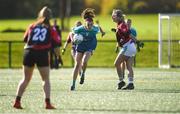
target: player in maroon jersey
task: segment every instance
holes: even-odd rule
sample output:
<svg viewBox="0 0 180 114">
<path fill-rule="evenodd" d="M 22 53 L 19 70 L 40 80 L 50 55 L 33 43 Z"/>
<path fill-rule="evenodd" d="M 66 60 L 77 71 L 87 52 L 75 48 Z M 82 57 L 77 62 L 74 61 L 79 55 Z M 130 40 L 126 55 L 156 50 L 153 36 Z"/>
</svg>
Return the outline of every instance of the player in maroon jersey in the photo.
<svg viewBox="0 0 180 114">
<path fill-rule="evenodd" d="M 75 44 L 73 43 L 73 39 L 74 33 L 73 32 L 69 32 L 67 39 L 62 50 L 62 54 L 64 54 L 69 43 L 70 44 L 71 42 L 71 54 L 75 62 Z M 75 23 L 75 27 L 81 26 L 82 24 L 82 22 L 80 21 L 76 21 Z"/>
<path fill-rule="evenodd" d="M 134 89 L 134 83 L 133 85 L 134 75 L 132 67 L 133 61 L 133 57 L 134 57 L 136 53 L 136 49 L 135 44 L 131 37 L 130 36 L 130 30 L 124 20 L 124 17 L 122 11 L 118 9 L 114 9 L 112 15 L 112 19 L 116 24 L 117 22 L 116 35 L 116 39 L 119 47 L 120 45 L 121 49 L 121 50 L 116 58 L 115 63 L 114 62 L 117 72 L 119 78 L 118 89 L 130 89 L 128 90 Z M 129 83 L 128 84 L 126 87 L 124 87 L 125 85 L 123 73 L 123 67 L 122 69 L 121 65 L 124 61 L 126 62 L 127 70 L 129 71 L 128 78 Z"/>
<path fill-rule="evenodd" d="M 54 47 L 54 45 L 52 42 L 52 46 L 50 50 L 50 68 L 53 69 L 53 68 L 57 69 L 61 66 L 63 66 L 63 61 L 61 55 L 60 53 L 59 56 L 60 57 L 57 57 L 54 51 L 54 49 L 55 48 L 56 48 L 56 44 L 55 47 Z M 54 30 L 55 28 L 57 32 L 60 37 L 62 38 L 61 32 L 61 28 L 60 30 L 58 23 L 57 25 L 57 21 L 58 20 L 54 19 L 53 24 Z M 60 40 L 60 45 L 59 50 L 62 45 L 62 40 L 63 39 L 60 39 Z"/>
<path fill-rule="evenodd" d="M 58 49 L 60 41 L 60 37 L 57 32 L 50 24 L 50 20 L 52 12 L 51 11 L 48 7 L 45 6 L 40 10 L 37 21 L 29 26 L 29 27 L 25 33 L 24 38 L 25 43 L 26 43 L 24 47 L 23 69 L 24 74 L 23 78 L 20 82 L 17 89 L 16 98 L 13 107 L 18 109 L 22 109 L 21 102 L 21 98 L 24 92 L 32 77 L 33 72 L 35 64 L 37 65 L 39 71 L 43 82 L 43 86 L 45 101 L 45 108 L 48 109 L 55 109 L 55 107 L 51 105 L 50 98 L 50 84 L 49 75 L 50 71 L 49 62 L 49 50 L 51 47 L 53 41 L 54 46 L 56 46 L 55 51 L 58 57 L 59 55 L 59 49 Z"/>
</svg>

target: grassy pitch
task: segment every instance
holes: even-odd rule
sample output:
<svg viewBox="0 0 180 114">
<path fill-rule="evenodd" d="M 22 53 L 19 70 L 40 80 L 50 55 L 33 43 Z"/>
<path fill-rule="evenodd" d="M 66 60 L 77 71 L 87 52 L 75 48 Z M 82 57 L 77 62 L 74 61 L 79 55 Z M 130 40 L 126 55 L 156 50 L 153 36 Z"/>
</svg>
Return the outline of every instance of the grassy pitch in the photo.
<svg viewBox="0 0 180 114">
<path fill-rule="evenodd" d="M 76 91 L 71 92 L 69 89 L 72 81 L 72 68 L 67 69 L 51 70 L 51 84 L 52 92 L 51 90 L 52 103 L 56 106 L 57 110 L 44 110 L 44 102 L 43 93 L 41 85 L 41 80 L 39 74 L 37 70 L 34 71 L 33 77 L 22 99 L 22 105 L 24 108 L 23 110 L 19 110 L 12 108 L 12 106 L 15 96 L 16 90 L 18 83 L 22 77 L 22 69 L 0 69 L 0 114 L 4 113 L 19 114 L 30 114 L 34 113 L 35 114 L 39 113 L 46 114 L 72 113 L 83 114 L 115 114 L 126 113 L 139 114 L 168 113 L 166 114 L 175 113 L 180 113 L 180 69 L 163 70 L 155 69 L 135 69 L 135 90 L 129 91 L 116 90 L 117 81 L 117 77 L 115 69 L 107 68 L 87 68 L 86 79 L 84 85 L 79 85 L 79 79 L 77 83 Z"/>
</svg>

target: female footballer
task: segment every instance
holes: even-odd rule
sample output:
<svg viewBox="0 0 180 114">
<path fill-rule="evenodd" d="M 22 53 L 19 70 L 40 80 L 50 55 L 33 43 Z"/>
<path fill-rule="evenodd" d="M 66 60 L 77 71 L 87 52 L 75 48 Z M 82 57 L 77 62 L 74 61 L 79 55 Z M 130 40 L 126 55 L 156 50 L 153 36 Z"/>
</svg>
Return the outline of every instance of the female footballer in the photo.
<svg viewBox="0 0 180 114">
<path fill-rule="evenodd" d="M 50 20 L 52 12 L 51 11 L 48 7 L 45 6 L 40 10 L 37 21 L 30 25 L 28 29 L 26 31 L 24 37 L 25 44 L 24 49 L 23 68 L 23 72 L 24 74 L 23 78 L 20 82 L 17 88 L 16 98 L 13 107 L 18 109 L 22 109 L 21 102 L 21 98 L 24 92 L 32 77 L 33 72 L 35 64 L 36 64 L 41 76 L 43 84 L 44 95 L 45 99 L 45 108 L 48 109 L 55 109 L 55 107 L 51 105 L 50 98 L 50 83 L 49 76 L 50 72 L 49 61 L 49 53 L 48 55 L 49 50 L 51 47 L 52 43 L 53 43 L 55 47 L 56 45 L 55 52 L 57 55 L 58 58 L 59 56 L 59 49 L 60 37 L 57 32 L 50 24 Z"/>
<path fill-rule="evenodd" d="M 134 57 L 136 53 L 136 49 L 135 44 L 131 37 L 130 36 L 130 30 L 124 20 L 124 17 L 122 11 L 118 9 L 114 9 L 112 13 L 112 20 L 116 23 L 117 23 L 116 33 L 116 37 L 118 45 L 122 48 L 121 49 L 117 57 L 116 56 L 115 64 L 114 62 L 117 72 L 119 78 L 118 89 L 127 89 L 131 90 L 134 89 L 134 83 L 133 85 L 134 75 L 132 66 L 133 62 L 133 57 Z M 121 65 L 124 61 L 126 62 L 127 70 L 129 71 L 128 78 L 129 83 L 128 84 L 126 87 L 124 87 L 125 85 L 123 73 L 123 67 L 122 69 Z"/>
<path fill-rule="evenodd" d="M 62 54 L 64 54 L 69 43 L 73 44 L 72 45 L 71 54 L 75 62 L 75 44 L 73 42 L 73 37 L 74 33 L 72 32 L 71 31 L 68 35 L 67 39 L 64 45 L 64 48 L 62 50 Z M 105 34 L 106 34 L 103 30 L 101 26 L 99 25 L 99 21 L 96 21 L 96 23 L 100 30 L 102 38 Z M 74 28 L 82 25 L 81 21 L 76 21 L 75 24 L 76 25 L 72 28 L 74 29 Z"/>
<path fill-rule="evenodd" d="M 135 41 L 133 42 L 137 42 L 138 41 L 136 37 L 137 37 L 137 33 L 135 29 L 131 27 L 132 21 L 131 19 L 128 19 L 124 22 L 126 22 L 127 26 L 130 31 L 130 36 L 132 39 L 133 40 Z M 122 70 L 122 74 L 124 78 L 125 74 L 126 62 L 126 61 L 122 62 L 121 66 Z M 119 47 L 117 42 L 116 49 L 116 53 L 120 52 L 119 51 Z"/>
<path fill-rule="evenodd" d="M 99 32 L 99 27 L 95 26 L 94 25 L 93 18 L 95 17 L 94 10 L 95 9 L 88 8 L 84 10 L 81 15 L 85 22 L 85 24 L 81 26 L 74 28 L 73 32 L 75 33 L 73 34 L 81 34 L 83 37 L 84 38 L 82 42 L 81 43 L 76 45 L 75 65 L 74 67 L 73 74 L 73 81 L 71 87 L 72 92 L 74 89 L 75 91 L 75 85 L 78 73 L 80 68 L 82 68 L 80 82 L 80 84 L 82 84 L 84 83 L 85 73 L 88 61 L 92 55 L 94 49 L 95 51 L 97 44 L 96 34 Z"/>
<path fill-rule="evenodd" d="M 76 45 L 74 44 L 73 39 L 74 33 L 72 32 L 71 31 L 68 35 L 67 39 L 62 50 L 62 54 L 64 54 L 69 43 L 73 44 L 71 46 L 71 55 L 73 58 L 75 62 L 75 49 Z M 82 25 L 81 21 L 76 21 L 75 23 L 75 27 L 73 29 L 76 27 L 77 27 Z"/>
</svg>

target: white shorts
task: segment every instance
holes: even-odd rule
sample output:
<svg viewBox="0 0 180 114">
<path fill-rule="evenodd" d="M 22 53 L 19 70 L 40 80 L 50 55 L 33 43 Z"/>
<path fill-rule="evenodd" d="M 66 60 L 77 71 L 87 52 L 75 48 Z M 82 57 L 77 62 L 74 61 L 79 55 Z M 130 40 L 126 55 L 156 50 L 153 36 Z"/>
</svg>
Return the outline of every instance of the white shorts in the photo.
<svg viewBox="0 0 180 114">
<path fill-rule="evenodd" d="M 124 44 L 119 53 L 126 56 L 131 57 L 135 56 L 136 52 L 136 47 L 134 43 L 135 42 L 132 42 L 131 40 L 129 41 L 125 44 Z"/>
</svg>

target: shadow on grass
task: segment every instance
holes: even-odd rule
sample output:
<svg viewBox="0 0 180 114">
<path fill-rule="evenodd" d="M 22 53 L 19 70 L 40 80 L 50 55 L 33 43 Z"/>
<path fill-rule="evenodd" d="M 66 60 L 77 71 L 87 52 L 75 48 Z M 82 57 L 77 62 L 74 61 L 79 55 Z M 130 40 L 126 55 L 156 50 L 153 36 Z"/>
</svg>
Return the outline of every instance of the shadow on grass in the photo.
<svg viewBox="0 0 180 114">
<path fill-rule="evenodd" d="M 8 96 L 15 97 L 16 95 L 3 94 L 0 94 L 0 97 L 4 97 Z"/>
<path fill-rule="evenodd" d="M 134 91 L 141 92 L 154 93 L 180 93 L 180 90 L 172 90 L 168 89 L 170 90 L 166 89 L 137 89 Z"/>
<path fill-rule="evenodd" d="M 126 109 L 128 110 L 124 109 L 77 109 L 73 108 L 75 109 L 67 109 L 68 111 L 83 112 L 83 111 L 86 112 L 95 112 L 99 113 L 97 112 L 111 113 L 115 112 L 116 114 L 116 112 L 129 113 L 134 113 L 132 112 L 137 113 L 179 113 L 180 111 L 180 110 L 172 111 L 158 110 L 149 110 L 151 109 L 147 110 L 141 110 L 131 109 L 133 110 L 129 109 L 130 110 Z"/>
<path fill-rule="evenodd" d="M 139 92 L 154 93 L 180 93 L 180 90 L 172 90 L 168 89 L 170 90 L 164 89 L 141 89 L 127 90 L 119 90 L 115 89 L 109 90 L 93 89 L 87 89 L 89 90 L 82 89 L 84 90 L 80 89 L 78 91 L 78 89 L 74 91 L 71 92 L 77 92 L 75 91 L 80 92 Z"/>
</svg>

